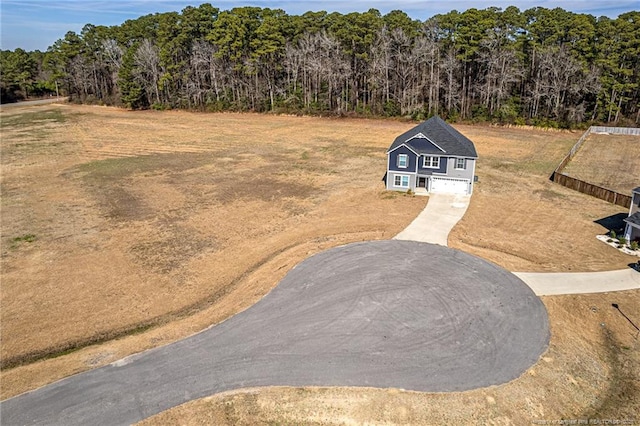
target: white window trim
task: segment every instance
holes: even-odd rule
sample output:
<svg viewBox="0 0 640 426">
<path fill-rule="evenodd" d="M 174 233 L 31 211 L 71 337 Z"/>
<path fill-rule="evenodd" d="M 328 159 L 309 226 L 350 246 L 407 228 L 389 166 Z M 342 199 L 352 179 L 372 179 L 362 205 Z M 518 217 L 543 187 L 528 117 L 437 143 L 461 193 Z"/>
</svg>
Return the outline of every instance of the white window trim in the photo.
<svg viewBox="0 0 640 426">
<path fill-rule="evenodd" d="M 462 158 L 455 158 L 454 169 L 457 170 L 466 170 L 466 159 Z M 462 167 L 458 167 L 458 161 L 459 161 L 462 160 Z"/>
<path fill-rule="evenodd" d="M 437 156 L 424 156 L 423 159 L 423 168 L 435 169 L 439 169 L 440 167 L 440 161 L 441 157 Z M 431 165 L 427 165 L 427 158 L 437 159 L 437 165 L 435 166 Z"/>
<path fill-rule="evenodd" d="M 410 175 L 394 175 L 394 182 L 393 186 L 397 188 L 409 188 L 410 186 Z M 402 178 L 405 177 L 407 178 L 407 184 L 406 186 L 402 185 Z M 396 178 L 400 178 L 400 185 L 397 185 L 396 182 Z"/>
<path fill-rule="evenodd" d="M 409 158 L 408 154 L 398 154 L 397 161 L 397 167 L 400 168 L 408 168 L 409 166 Z M 400 157 L 403 156 L 406 158 L 406 162 L 404 166 L 400 165 Z"/>
</svg>

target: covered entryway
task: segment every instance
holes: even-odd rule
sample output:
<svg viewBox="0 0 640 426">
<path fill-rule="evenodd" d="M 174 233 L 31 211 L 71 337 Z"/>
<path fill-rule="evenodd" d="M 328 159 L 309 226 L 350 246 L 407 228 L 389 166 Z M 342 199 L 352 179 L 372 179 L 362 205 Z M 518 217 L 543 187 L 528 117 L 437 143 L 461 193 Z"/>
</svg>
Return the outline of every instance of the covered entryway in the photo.
<svg viewBox="0 0 640 426">
<path fill-rule="evenodd" d="M 469 180 L 465 179 L 461 179 L 438 177 L 432 177 L 431 179 L 430 192 L 434 192 L 456 194 L 468 194 L 469 184 Z"/>
</svg>

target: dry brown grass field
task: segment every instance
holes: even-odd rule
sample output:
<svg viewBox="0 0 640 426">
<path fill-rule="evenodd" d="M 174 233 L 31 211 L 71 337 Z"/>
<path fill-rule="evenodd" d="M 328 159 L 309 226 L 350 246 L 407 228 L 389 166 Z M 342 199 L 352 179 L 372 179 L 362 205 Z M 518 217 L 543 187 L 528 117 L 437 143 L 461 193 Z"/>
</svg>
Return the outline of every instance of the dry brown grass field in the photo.
<svg viewBox="0 0 640 426">
<path fill-rule="evenodd" d="M 620 135 L 590 134 L 563 172 L 568 175 L 593 184 L 605 187 L 626 195 L 630 195 L 632 190 L 640 185 L 640 136 Z"/>
<path fill-rule="evenodd" d="M 635 259 L 606 248 L 593 236 L 607 232 L 597 221 L 629 211 L 550 182 L 548 177 L 579 137 L 579 133 L 537 131 L 533 130 L 468 126 L 457 126 L 459 130 L 475 142 L 480 158 L 476 172 L 479 180 L 466 215 L 449 236 L 450 245 L 490 260 L 512 271 L 590 271 L 623 269 Z M 628 169 L 627 174 L 632 175 L 634 169 Z M 625 226 L 619 219 L 618 226 Z"/>
<path fill-rule="evenodd" d="M 183 338 L 249 307 L 273 288 L 292 266 L 319 250 L 354 241 L 390 238 L 406 226 L 425 205 L 428 199 L 384 192 L 381 180 L 385 167 L 385 151 L 394 137 L 416 124 L 389 120 L 335 119 L 238 114 L 204 114 L 181 112 L 133 112 L 100 107 L 62 105 L 11 109 L 0 112 L 2 127 L 1 187 L 2 203 L 1 382 L 3 399 L 78 372 L 106 364 L 127 355 Z M 479 153 L 478 182 L 468 213 L 450 235 L 450 245 L 481 256 L 512 270 L 529 271 L 607 270 L 626 267 L 633 259 L 595 240 L 594 236 L 607 230 L 594 221 L 624 212 L 620 208 L 550 183 L 548 176 L 579 135 L 572 133 L 486 127 L 457 126 L 475 142 Z M 536 386 L 575 379 L 580 396 L 569 413 L 600 409 L 602 398 L 611 394 L 610 383 L 632 386 L 617 376 L 619 362 L 638 367 L 637 349 L 624 324 L 606 308 L 612 295 L 545 297 L 554 335 L 547 359 L 534 367 L 519 391 L 522 405 L 537 392 L 560 410 L 567 395 L 554 396 Z M 423 397 L 437 406 L 434 416 L 472 394 L 433 395 L 358 389 L 274 389 L 214 397 L 214 405 L 272 418 L 255 407 L 261 396 L 290 398 L 292 422 L 312 420 L 304 417 L 306 401 L 330 404 L 341 404 L 366 416 L 368 404 L 388 397 L 389 421 L 402 422 L 402 407 Z M 493 395 L 482 411 L 492 418 L 511 418 L 507 405 Z M 637 291 L 623 294 L 630 313 L 640 311 Z M 604 316 L 613 322 L 606 330 L 593 326 Z M 546 381 L 528 384 L 539 370 Z M 433 414 L 416 411 L 417 423 Z M 320 423 L 340 424 L 339 417 Z"/>
</svg>

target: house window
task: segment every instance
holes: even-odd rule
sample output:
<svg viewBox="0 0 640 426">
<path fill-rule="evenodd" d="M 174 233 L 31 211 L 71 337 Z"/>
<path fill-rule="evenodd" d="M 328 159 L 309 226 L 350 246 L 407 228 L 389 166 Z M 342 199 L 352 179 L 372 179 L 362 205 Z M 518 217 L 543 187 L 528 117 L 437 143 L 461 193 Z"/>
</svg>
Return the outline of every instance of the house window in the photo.
<svg viewBox="0 0 640 426">
<path fill-rule="evenodd" d="M 395 175 L 394 178 L 394 185 L 395 187 L 399 187 L 408 188 L 409 186 L 409 176 L 407 175 Z"/>
<path fill-rule="evenodd" d="M 399 168 L 407 168 L 408 166 L 408 155 L 406 154 L 399 154 L 397 160 L 397 164 Z"/>
<path fill-rule="evenodd" d="M 440 157 L 430 156 L 425 156 L 424 159 L 423 167 L 426 168 L 439 168 L 439 163 Z"/>
<path fill-rule="evenodd" d="M 466 162 L 464 158 L 456 158 L 455 161 L 455 169 L 462 170 L 466 169 Z"/>
</svg>

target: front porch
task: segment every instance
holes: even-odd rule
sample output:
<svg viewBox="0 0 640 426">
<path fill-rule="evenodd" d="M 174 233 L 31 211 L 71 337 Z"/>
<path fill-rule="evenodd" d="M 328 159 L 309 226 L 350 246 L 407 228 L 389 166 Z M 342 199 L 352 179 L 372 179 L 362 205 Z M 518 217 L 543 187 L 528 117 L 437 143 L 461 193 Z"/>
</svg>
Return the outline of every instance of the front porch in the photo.
<svg viewBox="0 0 640 426">
<path fill-rule="evenodd" d="M 429 195 L 429 177 L 427 176 L 421 175 L 417 175 L 415 193 L 416 195 L 427 196 Z"/>
</svg>

